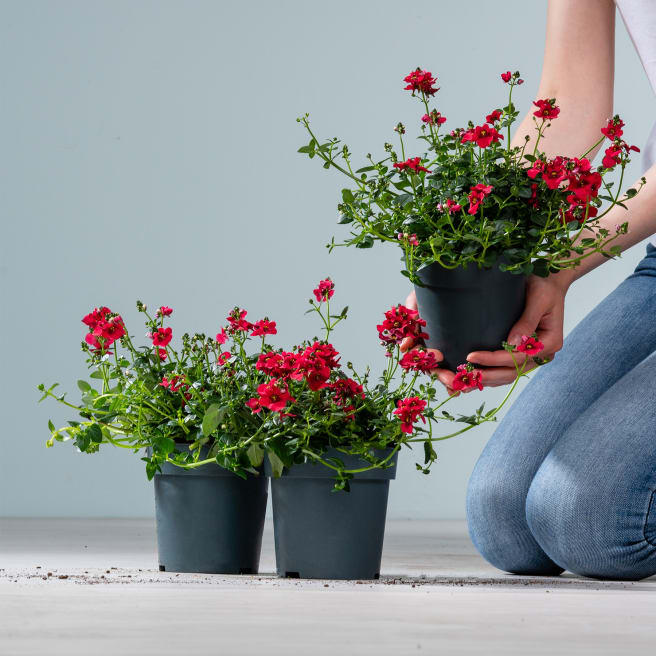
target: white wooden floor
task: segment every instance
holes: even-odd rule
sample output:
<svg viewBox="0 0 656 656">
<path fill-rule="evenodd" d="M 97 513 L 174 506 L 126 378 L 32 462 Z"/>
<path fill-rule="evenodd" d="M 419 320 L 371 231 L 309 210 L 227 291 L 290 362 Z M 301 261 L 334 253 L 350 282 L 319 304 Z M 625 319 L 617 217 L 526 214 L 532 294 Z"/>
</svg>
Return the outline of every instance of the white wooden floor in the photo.
<svg viewBox="0 0 656 656">
<path fill-rule="evenodd" d="M 387 530 L 382 577 L 380 582 L 346 582 L 283 580 L 275 578 L 271 525 L 266 526 L 260 576 L 242 577 L 158 573 L 153 521 L 147 520 L 0 520 L 0 655 L 7 656 L 65 654 L 70 656 L 200 654 L 333 655 L 438 653 L 447 654 L 602 654 L 651 653 L 656 645 L 656 577 L 640 582 L 598 582 L 567 575 L 549 579 L 511 576 L 493 569 L 476 553 L 461 522 L 391 521 Z"/>
</svg>

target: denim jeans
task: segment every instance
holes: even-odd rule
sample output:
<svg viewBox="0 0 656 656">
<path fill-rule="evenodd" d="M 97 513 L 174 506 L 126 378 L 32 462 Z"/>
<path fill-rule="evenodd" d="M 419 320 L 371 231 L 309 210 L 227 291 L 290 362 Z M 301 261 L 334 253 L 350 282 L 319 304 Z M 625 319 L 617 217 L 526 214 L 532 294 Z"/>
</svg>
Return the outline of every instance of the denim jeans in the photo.
<svg viewBox="0 0 656 656">
<path fill-rule="evenodd" d="M 483 451 L 472 473 L 467 494 L 467 512 L 470 535 L 478 551 L 494 566 L 514 574 L 556 575 L 565 570 L 595 578 L 636 580 L 656 574 L 656 248 L 650 243 L 646 254 L 633 273 L 585 317 L 568 336 L 553 361 L 538 370 L 507 413 Z"/>
</svg>

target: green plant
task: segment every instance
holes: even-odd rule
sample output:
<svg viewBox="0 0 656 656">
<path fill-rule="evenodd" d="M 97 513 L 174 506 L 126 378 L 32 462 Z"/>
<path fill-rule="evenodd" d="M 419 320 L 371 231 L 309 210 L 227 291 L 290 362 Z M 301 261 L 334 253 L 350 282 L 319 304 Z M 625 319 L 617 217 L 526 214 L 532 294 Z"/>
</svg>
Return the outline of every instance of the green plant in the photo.
<svg viewBox="0 0 656 656">
<path fill-rule="evenodd" d="M 630 152 L 639 150 L 622 140 L 624 122 L 616 115 L 601 130 L 602 138 L 578 158 L 557 157 L 549 159 L 539 149 L 541 138 L 560 112 L 554 99 L 538 100 L 534 114 L 536 136 L 534 141 L 527 135 L 522 148 L 510 146 L 510 131 L 519 114 L 512 101 L 513 88 L 523 82 L 518 72 L 501 74 L 509 89 L 507 105 L 488 114 L 481 126 L 469 121 L 468 126 L 443 133 L 440 127 L 447 119 L 429 105 L 437 90 L 432 73 L 418 69 L 405 76 L 406 88 L 420 101 L 423 111 L 420 139 L 425 150 L 422 156 L 408 157 L 404 136 L 407 128 L 399 122 L 394 129 L 399 139 L 398 149 L 388 142 L 384 146 L 387 156 L 376 161 L 369 153 L 367 165 L 354 170 L 350 149 L 337 139 L 320 140 L 311 129 L 308 113 L 297 119 L 308 132 L 311 140 L 298 151 L 321 161 L 325 169 L 335 168 L 349 179 L 352 186 L 342 189 L 338 223 L 351 225 L 350 237 L 338 245 L 333 239 L 328 248 L 343 245 L 369 249 L 376 241 L 399 243 L 405 253 L 403 274 L 420 286 L 417 269 L 434 261 L 449 269 L 474 264 L 487 267 L 499 261 L 501 269 L 518 274 L 546 276 L 561 269 L 575 267 L 582 259 L 598 251 L 608 257 L 620 256 L 620 249 L 611 242 L 629 229 L 627 222 L 616 226 L 613 234 L 598 222 L 614 205 L 622 206 L 640 190 L 631 188 L 622 193 L 622 183 Z M 586 156 L 607 138 L 611 141 L 598 168 L 594 170 Z M 615 193 L 608 175 L 619 168 L 620 176 Z M 602 213 L 598 212 L 604 200 L 610 204 Z"/>
<path fill-rule="evenodd" d="M 266 337 L 277 333 L 276 323 L 266 318 L 251 324 L 244 309 L 235 308 L 216 337 L 183 334 L 181 350 L 172 349 L 172 330 L 164 324 L 172 309 L 162 306 L 153 317 L 140 301 L 136 307 L 144 314 L 152 344 L 135 347 L 121 317 L 105 307 L 98 308 L 82 319 L 89 329 L 82 346 L 91 372 L 89 380 L 78 380 L 82 403 L 75 404 L 55 392 L 56 384 L 38 390 L 79 413 L 79 418 L 58 429 L 49 421 L 50 438 L 47 445 L 70 440 L 81 452 L 96 453 L 104 444 L 131 450 L 151 449 L 143 459 L 150 479 L 165 461 L 187 469 L 215 463 L 243 477 L 258 473 L 266 453 L 276 477 L 293 464 L 309 461 L 318 462 L 334 470 L 337 489 L 348 489 L 348 480 L 359 471 L 388 466 L 400 447 L 422 441 L 425 461 L 416 467 L 427 474 L 437 455 L 432 443 L 460 435 L 485 422 L 492 421 L 518 384 L 516 380 L 499 406 L 486 411 L 483 404 L 473 415 L 452 415 L 444 408 L 456 395 L 438 401 L 432 373 L 438 365 L 433 354 L 418 346 L 403 354 L 399 346 L 406 337 L 421 341 L 425 324 L 417 312 L 400 305 L 390 309 L 377 329 L 388 356 L 386 369 L 378 380 L 372 382 L 369 370 L 360 376 L 350 362 L 342 367 L 339 354 L 328 340 L 335 327 L 347 317 L 347 308 L 333 315 L 329 304 L 335 288 L 330 278 L 319 282 L 309 311 L 319 316 L 325 334 L 323 339 L 309 339 L 288 351 L 267 345 Z M 518 380 L 525 374 L 526 364 L 543 346 L 532 337 L 528 337 L 517 347 L 503 346 L 522 357 L 515 358 Z M 455 390 L 482 389 L 479 372 L 470 365 L 460 365 L 453 386 Z M 360 457 L 368 464 L 361 470 L 347 470 L 340 459 L 324 457 L 331 448 Z M 433 431 L 438 422 L 465 424 L 439 436 Z M 249 342 L 257 344 L 256 349 L 247 348 Z"/>
</svg>

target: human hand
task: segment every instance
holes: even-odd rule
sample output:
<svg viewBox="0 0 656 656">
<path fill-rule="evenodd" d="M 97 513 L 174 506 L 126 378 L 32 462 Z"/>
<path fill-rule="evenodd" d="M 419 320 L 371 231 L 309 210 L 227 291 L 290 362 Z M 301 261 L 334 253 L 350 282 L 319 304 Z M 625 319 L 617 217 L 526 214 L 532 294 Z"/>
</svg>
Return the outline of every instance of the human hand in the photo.
<svg viewBox="0 0 656 656">
<path fill-rule="evenodd" d="M 455 372 L 441 368 L 437 368 L 430 372 L 435 375 L 446 388 L 450 395 L 458 394 L 452 387 Z M 418 306 L 414 289 L 406 298 L 405 306 L 412 310 L 417 311 Z M 410 350 L 415 344 L 415 339 L 408 337 L 403 340 L 400 346 L 402 352 Z M 436 360 L 440 362 L 445 358 L 439 349 L 426 349 L 430 352 L 434 354 Z"/>
<path fill-rule="evenodd" d="M 567 269 L 546 278 L 531 276 L 527 279 L 526 305 L 523 314 L 511 329 L 507 339 L 508 343 L 515 345 L 520 344 L 522 336 L 537 333 L 537 339 L 544 344 L 543 350 L 538 354 L 540 358 L 552 359 L 557 351 L 561 350 L 563 343 L 564 300 L 573 278 L 573 273 Z M 518 364 L 526 363 L 525 372 L 535 368 L 536 364 L 524 354 L 516 352 L 512 355 L 505 349 L 494 351 L 475 351 L 468 354 L 467 360 L 475 365 L 480 364 L 489 368 L 482 369 L 482 385 L 493 387 L 511 383 L 518 377 L 513 357 Z"/>
</svg>

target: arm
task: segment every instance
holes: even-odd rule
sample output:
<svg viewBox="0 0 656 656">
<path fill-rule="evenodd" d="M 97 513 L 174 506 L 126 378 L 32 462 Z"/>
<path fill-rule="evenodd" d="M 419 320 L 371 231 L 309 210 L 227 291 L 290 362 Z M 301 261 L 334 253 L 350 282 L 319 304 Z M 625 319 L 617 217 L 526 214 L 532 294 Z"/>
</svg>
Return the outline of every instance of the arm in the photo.
<svg viewBox="0 0 656 656">
<path fill-rule="evenodd" d="M 538 97 L 556 97 L 562 113 L 548 130 L 541 144 L 549 157 L 559 154 L 578 157 L 599 138 L 599 129 L 612 114 L 615 5 L 611 0 L 550 0 L 547 15 L 547 30 L 543 70 Z M 576 269 L 562 271 L 545 279 L 533 276 L 528 279 L 527 302 L 523 315 L 511 330 L 508 341 L 516 344 L 523 335 L 536 332 L 545 346 L 542 356 L 551 357 L 563 346 L 564 297 L 573 281 L 608 260 L 603 255 L 595 254 L 584 259 Z M 616 205 L 598 224 L 614 234 L 614 225 L 629 221 L 629 233 L 618 237 L 614 242 L 624 250 L 656 231 L 656 215 L 652 209 L 656 200 L 656 184 L 648 184 L 626 210 Z M 486 352 L 470 353 L 470 361 L 492 367 L 483 372 L 483 383 L 492 386 L 507 384 L 516 378 L 513 363 L 506 351 Z M 527 116 L 522 122 L 513 140 L 513 145 L 523 144 L 525 134 L 533 134 L 531 116 Z M 645 176 L 648 182 L 656 182 L 656 167 L 652 167 Z"/>
</svg>

